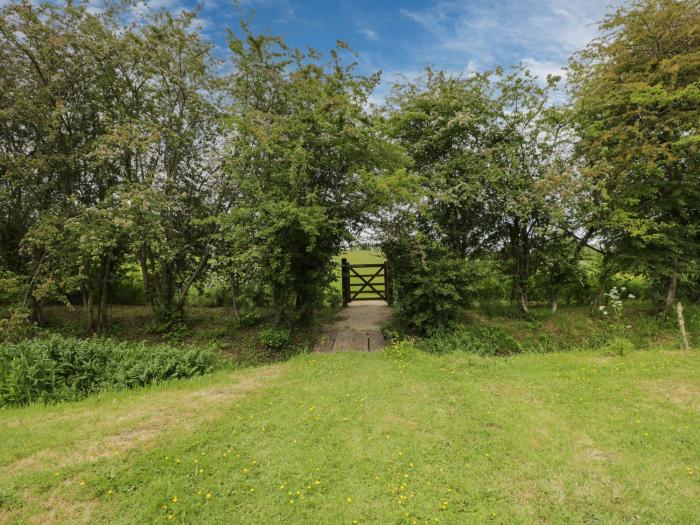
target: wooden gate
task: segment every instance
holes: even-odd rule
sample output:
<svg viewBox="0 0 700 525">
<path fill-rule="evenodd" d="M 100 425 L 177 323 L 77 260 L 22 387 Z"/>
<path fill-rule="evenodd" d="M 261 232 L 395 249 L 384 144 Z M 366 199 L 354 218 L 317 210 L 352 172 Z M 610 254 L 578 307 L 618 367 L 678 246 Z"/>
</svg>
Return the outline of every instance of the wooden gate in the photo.
<svg viewBox="0 0 700 525">
<path fill-rule="evenodd" d="M 351 302 L 355 301 L 378 300 L 385 300 L 390 306 L 392 303 L 392 289 L 388 263 L 386 261 L 381 264 L 349 264 L 346 259 L 342 259 L 341 270 L 342 291 L 343 299 L 343 306 L 347 306 Z"/>
</svg>

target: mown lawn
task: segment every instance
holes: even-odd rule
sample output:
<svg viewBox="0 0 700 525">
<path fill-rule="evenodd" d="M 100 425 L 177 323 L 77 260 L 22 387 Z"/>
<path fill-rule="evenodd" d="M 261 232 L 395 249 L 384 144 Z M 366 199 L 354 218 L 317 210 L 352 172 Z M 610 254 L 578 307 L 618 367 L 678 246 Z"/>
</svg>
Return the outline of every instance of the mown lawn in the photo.
<svg viewBox="0 0 700 525">
<path fill-rule="evenodd" d="M 419 523 L 699 523 L 700 517 L 700 353 L 645 351 L 615 357 L 592 352 L 533 354 L 507 358 L 481 358 L 459 353 L 440 357 L 393 349 L 387 353 L 304 355 L 285 363 L 178 382 L 138 391 L 104 395 L 76 403 L 0 411 L 0 522 L 5 523 Z"/>
</svg>

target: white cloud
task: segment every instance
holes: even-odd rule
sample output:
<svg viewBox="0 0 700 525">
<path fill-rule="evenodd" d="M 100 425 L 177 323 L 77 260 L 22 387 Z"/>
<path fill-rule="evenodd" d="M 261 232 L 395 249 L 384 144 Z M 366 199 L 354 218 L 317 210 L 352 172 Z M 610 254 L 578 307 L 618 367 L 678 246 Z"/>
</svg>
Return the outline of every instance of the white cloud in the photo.
<svg viewBox="0 0 700 525">
<path fill-rule="evenodd" d="M 361 27 L 356 30 L 358 34 L 360 34 L 364 35 L 368 40 L 375 41 L 379 40 L 379 35 L 373 30 L 367 27 Z"/>
<path fill-rule="evenodd" d="M 454 1 L 438 0 L 427 8 L 420 10 L 401 9 L 400 14 L 418 24 L 430 37 L 415 44 L 415 53 L 428 62 L 437 61 L 443 63 L 470 60 L 481 69 L 499 65 L 507 67 L 518 62 L 529 62 L 533 70 L 539 73 L 561 73 L 561 69 L 573 52 L 583 47 L 596 36 L 598 23 L 609 10 L 610 0 L 506 0 L 490 3 L 485 1 L 465 0 Z"/>
<path fill-rule="evenodd" d="M 526 58 L 522 60 L 522 62 L 532 74 L 536 76 L 541 80 L 545 80 L 548 75 L 558 76 L 565 80 L 566 76 L 566 72 L 561 63 L 553 61 L 542 61 L 531 58 Z"/>
</svg>

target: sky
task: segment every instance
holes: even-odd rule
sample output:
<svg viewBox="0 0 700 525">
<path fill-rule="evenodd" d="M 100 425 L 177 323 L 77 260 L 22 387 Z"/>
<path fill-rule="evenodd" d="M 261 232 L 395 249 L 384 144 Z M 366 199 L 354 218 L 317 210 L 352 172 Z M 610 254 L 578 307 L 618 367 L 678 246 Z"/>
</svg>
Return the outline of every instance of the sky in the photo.
<svg viewBox="0 0 700 525">
<path fill-rule="evenodd" d="M 311 47 L 324 52 L 333 47 L 337 39 L 345 41 L 356 51 L 359 71 L 364 74 L 383 71 L 383 83 L 376 96 L 382 98 L 392 81 L 405 76 L 413 79 L 427 65 L 457 73 L 511 66 L 521 61 L 542 79 L 549 73 L 562 75 L 562 69 L 573 52 L 583 47 L 597 35 L 598 22 L 622 0 L 338 0 L 241 0 L 243 10 L 254 10 L 253 29 L 282 35 L 291 46 L 302 48 Z M 231 0 L 204 0 L 201 4 L 202 31 L 216 46 L 225 46 L 225 28 L 236 24 L 238 13 Z M 174 9 L 196 5 L 189 0 L 153 0 L 152 4 Z"/>
<path fill-rule="evenodd" d="M 597 33 L 598 22 L 622 0 L 327 0 L 239 0 L 244 12 L 255 11 L 252 27 L 257 32 L 266 31 L 283 36 L 290 46 L 302 48 L 312 47 L 320 51 L 329 51 L 338 39 L 345 41 L 356 51 L 359 71 L 364 74 L 383 71 L 383 82 L 375 96 L 382 98 L 393 81 L 404 76 L 414 79 L 426 65 L 456 73 L 510 66 L 522 62 L 543 79 L 548 73 L 559 74 L 573 52 L 585 46 Z M 221 49 L 225 48 L 226 27 L 237 26 L 238 13 L 232 0 L 200 0 L 200 14 L 203 35 Z M 151 0 L 151 6 L 171 10 L 193 7 L 199 3 L 192 0 Z"/>
</svg>

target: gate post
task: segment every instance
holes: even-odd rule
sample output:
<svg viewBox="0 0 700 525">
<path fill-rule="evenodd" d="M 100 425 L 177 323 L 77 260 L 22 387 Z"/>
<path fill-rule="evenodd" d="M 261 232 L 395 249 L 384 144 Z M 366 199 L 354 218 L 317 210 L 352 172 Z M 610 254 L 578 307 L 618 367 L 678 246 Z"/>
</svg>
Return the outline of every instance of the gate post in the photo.
<svg viewBox="0 0 700 525">
<path fill-rule="evenodd" d="M 342 294 L 343 306 L 347 307 L 350 300 L 350 279 L 348 263 L 346 258 L 341 259 L 341 276 Z"/>
<path fill-rule="evenodd" d="M 385 260 L 384 264 L 384 268 L 385 290 L 386 300 L 389 306 L 393 305 L 393 289 L 391 281 L 391 277 L 390 273 L 388 260 Z"/>
</svg>

